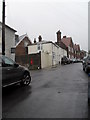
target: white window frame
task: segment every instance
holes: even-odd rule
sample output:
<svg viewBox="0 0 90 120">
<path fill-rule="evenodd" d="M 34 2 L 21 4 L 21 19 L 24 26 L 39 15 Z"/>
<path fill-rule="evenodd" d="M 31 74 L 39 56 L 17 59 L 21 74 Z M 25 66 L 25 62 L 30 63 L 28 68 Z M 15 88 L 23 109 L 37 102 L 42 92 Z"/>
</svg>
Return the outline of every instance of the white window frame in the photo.
<svg viewBox="0 0 90 120">
<path fill-rule="evenodd" d="M 37 44 L 37 50 L 39 51 L 43 50 L 43 45 L 41 44 Z M 38 48 L 39 48 L 39 49 L 38 50 Z"/>
</svg>

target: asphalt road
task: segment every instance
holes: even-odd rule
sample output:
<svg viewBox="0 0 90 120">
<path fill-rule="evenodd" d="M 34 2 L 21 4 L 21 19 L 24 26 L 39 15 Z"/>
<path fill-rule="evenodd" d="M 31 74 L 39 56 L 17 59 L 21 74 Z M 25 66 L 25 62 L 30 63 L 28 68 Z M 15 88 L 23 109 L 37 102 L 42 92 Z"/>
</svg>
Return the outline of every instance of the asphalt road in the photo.
<svg viewBox="0 0 90 120">
<path fill-rule="evenodd" d="M 88 77 L 86 73 L 82 70 L 82 64 L 80 63 L 74 63 L 76 64 L 72 64 L 61 66 L 56 67 L 52 68 L 49 68 L 41 70 L 31 71 L 32 80 L 32 84 L 30 86 L 20 87 L 19 85 L 6 88 L 3 89 L 3 97 L 2 102 L 3 100 L 2 108 L 3 114 L 3 118 L 87 118 L 88 116 Z"/>
</svg>

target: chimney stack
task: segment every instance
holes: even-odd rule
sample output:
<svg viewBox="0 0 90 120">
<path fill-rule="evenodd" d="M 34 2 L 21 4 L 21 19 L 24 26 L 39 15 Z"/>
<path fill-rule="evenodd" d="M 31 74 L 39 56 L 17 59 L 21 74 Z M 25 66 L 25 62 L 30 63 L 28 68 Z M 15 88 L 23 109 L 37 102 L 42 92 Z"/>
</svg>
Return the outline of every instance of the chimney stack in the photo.
<svg viewBox="0 0 90 120">
<path fill-rule="evenodd" d="M 61 39 L 61 34 L 60 30 L 56 33 L 57 35 L 57 43 L 60 43 Z"/>
<path fill-rule="evenodd" d="M 36 38 L 34 38 L 34 43 L 36 43 Z"/>
<path fill-rule="evenodd" d="M 42 38 L 40 34 L 38 38 L 39 40 L 40 43 L 42 40 Z"/>
</svg>

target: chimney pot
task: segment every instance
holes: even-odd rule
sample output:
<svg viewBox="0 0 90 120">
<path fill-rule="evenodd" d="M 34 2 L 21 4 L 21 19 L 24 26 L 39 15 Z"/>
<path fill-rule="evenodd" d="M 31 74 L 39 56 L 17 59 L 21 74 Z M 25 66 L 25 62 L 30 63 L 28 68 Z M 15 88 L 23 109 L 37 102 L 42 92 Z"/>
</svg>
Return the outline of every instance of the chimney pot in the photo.
<svg viewBox="0 0 90 120">
<path fill-rule="evenodd" d="M 38 38 L 39 40 L 40 43 L 42 40 L 42 38 L 40 34 Z"/>
<path fill-rule="evenodd" d="M 57 33 L 57 34 L 61 34 L 60 29 Z"/>
<path fill-rule="evenodd" d="M 36 43 L 36 38 L 34 38 L 34 43 Z"/>
<path fill-rule="evenodd" d="M 63 38 L 66 38 L 66 36 L 63 36 Z"/>
</svg>

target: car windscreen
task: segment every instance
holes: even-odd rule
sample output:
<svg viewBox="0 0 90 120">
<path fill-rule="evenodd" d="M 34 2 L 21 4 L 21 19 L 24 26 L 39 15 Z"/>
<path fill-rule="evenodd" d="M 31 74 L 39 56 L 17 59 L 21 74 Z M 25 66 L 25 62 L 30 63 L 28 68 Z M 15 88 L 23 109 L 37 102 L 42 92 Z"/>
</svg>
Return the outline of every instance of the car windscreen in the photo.
<svg viewBox="0 0 90 120">
<path fill-rule="evenodd" d="M 3 67 L 12 66 L 16 63 L 11 59 L 5 56 L 2 56 L 3 63 Z"/>
</svg>

